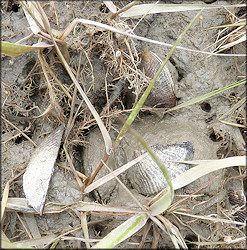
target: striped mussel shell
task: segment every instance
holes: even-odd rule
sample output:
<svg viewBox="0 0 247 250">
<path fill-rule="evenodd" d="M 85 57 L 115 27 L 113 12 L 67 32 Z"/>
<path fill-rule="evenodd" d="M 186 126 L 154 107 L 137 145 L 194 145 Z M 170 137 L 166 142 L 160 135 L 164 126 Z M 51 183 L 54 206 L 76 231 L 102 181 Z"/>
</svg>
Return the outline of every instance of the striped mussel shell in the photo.
<svg viewBox="0 0 247 250">
<path fill-rule="evenodd" d="M 128 170 L 128 177 L 130 181 L 132 186 L 140 193 L 144 195 L 149 196 L 155 194 L 163 189 L 167 186 L 166 180 L 161 170 L 157 164 L 153 160 L 150 155 L 141 161 L 136 164 Z M 172 179 L 189 169 L 189 166 L 186 164 L 171 162 L 172 161 L 185 161 L 192 160 L 194 153 L 194 149 L 192 143 L 188 141 L 185 142 L 172 144 L 163 145 L 159 144 L 151 146 L 151 148 L 159 158 L 165 165 L 169 172 Z M 133 158 L 138 157 L 146 151 L 141 151 L 139 152 L 135 151 Z"/>
<path fill-rule="evenodd" d="M 239 189 L 238 191 L 237 191 L 231 190 L 228 192 L 228 196 L 230 204 L 235 207 L 236 212 L 231 215 L 233 216 L 235 221 L 241 222 L 245 223 L 247 219 L 246 204 L 246 198 Z M 238 224 L 237 226 L 239 226 Z"/>
<path fill-rule="evenodd" d="M 175 106 L 176 104 L 176 97 L 174 93 L 174 83 L 170 72 L 168 67 L 165 65 L 161 72 L 150 93 L 145 103 L 145 105 L 150 106 L 155 106 L 171 108 Z M 157 55 L 150 51 L 144 51 L 142 55 L 141 62 L 141 68 L 144 72 L 146 76 L 152 79 L 155 75 L 161 66 L 162 65 L 162 61 Z"/>
</svg>

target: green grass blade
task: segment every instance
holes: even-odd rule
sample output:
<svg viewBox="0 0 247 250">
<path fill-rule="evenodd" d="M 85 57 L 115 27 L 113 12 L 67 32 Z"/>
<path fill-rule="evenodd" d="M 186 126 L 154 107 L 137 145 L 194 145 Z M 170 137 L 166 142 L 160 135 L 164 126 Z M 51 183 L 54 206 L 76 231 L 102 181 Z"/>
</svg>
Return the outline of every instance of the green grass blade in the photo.
<svg viewBox="0 0 247 250">
<path fill-rule="evenodd" d="M 160 68 L 154 77 L 150 84 L 145 91 L 136 105 L 134 109 L 129 116 L 126 122 L 120 132 L 114 144 L 113 148 L 116 146 L 120 138 L 124 135 L 127 130 L 128 126 L 130 126 L 133 122 L 138 114 L 145 101 L 146 100 L 160 73 L 171 56 L 177 46 L 189 29 L 201 13 L 203 11 L 201 10 L 195 17 L 191 22 L 186 28 L 176 41 L 175 43 L 169 52 L 166 58 L 162 64 Z"/>
<path fill-rule="evenodd" d="M 111 248 L 115 247 L 115 246 L 131 236 L 135 233 L 145 225 L 148 218 L 149 218 L 147 214 L 144 214 L 140 215 L 136 215 L 127 220 L 119 226 L 112 231 L 99 242 L 95 245 L 94 244 L 93 248 Z"/>
<path fill-rule="evenodd" d="M 2 41 L 1 42 L 1 52 L 6 55 L 8 56 L 12 56 L 13 57 L 21 55 L 28 52 L 37 50 L 42 49 L 53 46 L 43 42 L 44 43 L 39 43 L 35 45 L 31 46 L 18 44 Z"/>
<path fill-rule="evenodd" d="M 169 52 L 166 58 L 162 64 L 160 68 L 147 88 L 143 94 L 132 112 L 125 123 L 118 136 L 114 144 L 113 149 L 117 144 L 119 140 L 124 134 L 133 122 L 136 117 L 149 94 L 154 84 L 163 68 L 171 56 L 174 51 L 176 47 L 192 25 L 201 13 L 203 11 L 201 10 L 190 23 L 179 37 L 172 48 Z M 150 207 L 151 212 L 152 210 L 152 215 L 156 215 L 161 213 L 165 211 L 171 203 L 173 199 L 174 195 L 174 192 L 170 176 L 168 171 L 164 165 L 160 160 L 149 147 L 147 144 L 140 136 L 136 135 L 136 136 L 139 141 L 149 153 L 154 161 L 155 161 L 162 171 L 170 188 L 166 194 L 164 195 Z"/>
<path fill-rule="evenodd" d="M 173 200 L 174 195 L 174 191 L 171 179 L 169 172 L 165 166 L 164 164 L 151 149 L 148 145 L 142 138 L 142 137 L 137 134 L 131 127 L 130 130 L 145 149 L 150 155 L 155 162 L 160 168 L 165 177 L 166 180 L 169 187 L 169 189 L 166 194 L 163 195 L 162 198 L 161 198 L 150 207 L 153 216 L 157 215 L 163 212 L 169 207 Z"/>
<path fill-rule="evenodd" d="M 219 26 L 211 27 L 206 29 L 206 30 L 215 29 L 221 28 L 232 27 L 242 26 L 246 26 L 246 21 L 242 21 L 242 22 L 230 24 L 227 24 Z"/>
<path fill-rule="evenodd" d="M 192 99 L 183 103 L 172 108 L 165 112 L 168 112 L 180 109 L 191 105 L 205 100 L 212 97 L 217 95 L 225 91 L 233 88 L 246 83 L 246 80 L 242 80 L 235 83 L 231 84 L 227 86 L 214 91 L 208 93 Z"/>
</svg>

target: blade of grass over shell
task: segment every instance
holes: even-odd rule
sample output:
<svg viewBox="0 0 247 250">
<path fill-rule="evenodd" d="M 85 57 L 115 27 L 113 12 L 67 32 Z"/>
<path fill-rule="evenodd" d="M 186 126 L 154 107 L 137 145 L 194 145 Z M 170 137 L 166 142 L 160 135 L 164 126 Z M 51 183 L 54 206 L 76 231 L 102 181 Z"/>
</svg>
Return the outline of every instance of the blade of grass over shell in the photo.
<svg viewBox="0 0 247 250">
<path fill-rule="evenodd" d="M 163 212 L 169 207 L 172 202 L 174 195 L 174 191 L 171 179 L 169 172 L 163 163 L 159 158 L 148 145 L 144 140 L 135 130 L 130 127 L 128 128 L 132 134 L 133 134 L 142 145 L 145 149 L 150 155 L 157 165 L 158 165 L 162 172 L 165 177 L 166 180 L 169 187 L 169 190 L 163 196 L 160 200 L 153 204 L 150 208 L 151 211 L 153 216 L 157 215 Z"/>
<path fill-rule="evenodd" d="M 128 126 L 130 126 L 133 122 L 138 114 L 140 110 L 148 96 L 151 91 L 151 90 L 165 65 L 173 53 L 175 49 L 189 29 L 201 13 L 203 11 L 201 10 L 194 18 L 190 23 L 185 29 L 181 35 L 180 35 L 171 49 L 168 54 L 164 61 L 149 85 L 143 94 L 134 108 L 134 109 L 129 116 L 126 122 L 126 123 L 121 130 L 114 144 L 113 149 L 116 146 L 120 138 L 124 135 L 127 130 Z"/>
<path fill-rule="evenodd" d="M 182 39 L 192 25 L 198 17 L 201 14 L 202 10 L 198 12 L 198 13 L 190 23 L 179 37 L 175 43 L 173 47 L 169 52 L 166 58 L 162 64 L 160 68 L 147 88 L 143 94 L 132 112 L 125 123 L 118 136 L 113 146 L 113 150 L 118 143 L 135 119 L 144 103 L 156 81 L 160 73 L 174 51 L 176 47 Z M 135 135 L 139 141 L 149 153 L 152 158 L 157 164 L 160 168 L 163 173 L 170 188 L 169 189 L 166 194 L 165 194 L 149 208 L 152 212 L 152 215 L 156 215 L 161 213 L 163 212 L 168 208 L 172 201 L 174 196 L 174 192 L 172 184 L 169 173 L 165 166 L 149 147 L 145 141 L 139 136 Z"/>
<path fill-rule="evenodd" d="M 100 186 L 104 184 L 112 179 L 116 177 L 127 170 L 128 169 L 146 157 L 147 157 L 148 153 L 147 152 L 145 153 L 131 161 L 121 167 L 118 168 L 112 172 L 102 177 L 95 181 L 91 184 L 87 186 L 84 190 L 84 193 L 88 193 L 94 190 Z"/>
<path fill-rule="evenodd" d="M 207 99 L 215 96 L 225 91 L 241 85 L 246 83 L 246 80 L 242 80 L 235 83 L 231 84 L 227 86 L 214 91 L 208 93 L 191 99 L 192 100 L 187 101 L 176 106 L 166 111 L 165 113 L 172 111 L 178 110 L 178 109 L 186 107 L 199 102 L 203 101 Z"/>
<path fill-rule="evenodd" d="M 126 239 L 127 239 L 134 234 L 145 225 L 148 218 L 149 218 L 147 214 L 143 214 L 141 215 L 135 215 L 127 220 L 119 226 L 113 230 L 99 242 L 95 245 L 94 244 L 93 248 L 112 248 Z"/>
<path fill-rule="evenodd" d="M 83 98 L 89 109 L 95 118 L 103 137 L 105 143 L 106 153 L 109 155 L 112 147 L 112 142 L 110 136 L 99 115 L 90 101 L 80 85 L 77 80 L 69 66 L 59 48 L 53 36 L 47 17 L 44 16 L 45 14 L 41 6 L 38 3 L 38 7 L 42 17 L 44 25 L 51 38 L 57 54 L 59 58 L 69 75 L 75 85 Z"/>
</svg>

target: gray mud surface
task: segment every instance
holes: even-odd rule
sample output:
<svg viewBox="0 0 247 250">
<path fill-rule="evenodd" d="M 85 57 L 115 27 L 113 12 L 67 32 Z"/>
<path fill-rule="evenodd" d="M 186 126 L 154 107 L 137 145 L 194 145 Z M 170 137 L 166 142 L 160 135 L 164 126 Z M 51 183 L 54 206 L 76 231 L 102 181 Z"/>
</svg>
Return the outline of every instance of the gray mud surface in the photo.
<svg viewBox="0 0 247 250">
<path fill-rule="evenodd" d="M 38 59 L 38 52 L 30 52 L 15 58 L 2 55 L 1 61 L 2 111 L 1 148 L 1 167 L 2 193 L 7 182 L 26 167 L 35 148 L 34 144 L 20 133 L 21 130 L 37 145 L 63 122 L 66 126 L 71 112 L 71 101 L 58 84 L 59 80 L 73 97 L 74 85 L 53 51 L 44 50 L 47 61 L 57 80 L 49 74 L 63 118 L 59 119 L 56 109 L 42 116 L 50 104 L 50 98 L 46 81 L 40 64 L 30 73 Z M 150 109 L 142 110 L 132 126 L 150 146 L 157 143 L 164 144 L 192 141 L 194 148 L 194 160 L 210 160 L 240 155 L 244 155 L 243 128 L 222 123 L 218 119 L 224 114 L 228 114 L 233 106 L 245 97 L 245 87 L 241 85 L 209 99 L 162 115 L 163 109 Z M 66 39 L 68 49 L 70 56 L 70 65 L 87 95 L 100 115 L 114 89 L 117 80 L 123 77 L 128 85 L 102 117 L 105 124 L 114 142 L 122 126 L 117 117 L 118 110 L 126 120 L 136 97 L 134 93 L 138 80 L 131 75 L 134 71 L 124 72 L 120 66 L 110 61 L 110 51 L 126 50 L 123 36 L 105 34 L 93 27 L 78 24 Z M 209 247 L 222 248 L 242 248 L 246 244 L 242 241 L 230 242 L 244 236 L 244 231 L 233 223 L 229 224 L 218 223 L 203 219 L 203 216 L 228 219 L 232 218 L 233 210 L 227 194 L 230 190 L 241 191 L 245 183 L 243 177 L 244 169 L 233 167 L 213 172 L 176 191 L 174 203 L 198 190 L 199 191 L 180 204 L 181 212 L 201 216 L 196 218 L 174 213 L 165 214 L 166 218 L 177 227 L 188 246 L 194 248 L 205 248 Z M 245 72 L 245 57 L 206 56 L 202 54 L 176 49 L 170 60 L 177 73 L 174 76 L 174 91 L 178 104 L 226 86 L 243 79 Z M 105 150 L 103 138 L 92 115 L 84 103 L 76 114 L 82 98 L 77 92 L 73 114 L 77 116 L 68 138 L 68 151 L 76 170 L 90 178 L 97 167 L 105 156 Z M 104 13 L 106 7 L 99 1 L 54 1 L 53 3 L 41 2 L 52 28 L 62 32 L 76 17 L 104 22 L 110 13 Z M 195 10 L 173 13 L 166 13 L 147 15 L 133 31 L 136 35 L 173 44 L 196 14 Z M 206 29 L 224 24 L 229 13 L 223 8 L 202 11 L 201 19 L 196 21 L 181 41 L 180 46 L 197 50 L 207 50 L 215 41 L 220 29 Z M 73 209 L 62 212 L 34 216 L 41 236 L 53 234 L 57 236 L 70 231 L 66 236 L 84 238 L 81 227 L 81 213 Z M 82 193 L 73 173 L 55 165 L 46 202 L 65 203 L 82 201 Z M 8 7 L 6 1 L 1 4 L 2 12 L 2 40 L 14 43 L 30 34 L 30 28 L 22 9 L 15 1 Z M 84 197 L 84 201 L 129 208 L 140 208 L 115 179 L 108 182 Z M 93 239 L 101 239 L 132 215 L 123 216 L 92 213 L 88 213 L 89 236 Z M 132 160 L 133 152 L 142 148 L 133 135 L 128 131 L 106 164 L 113 170 Z M 28 235 L 14 211 L 6 210 L 2 228 L 7 237 L 13 242 L 29 239 Z M 136 59 L 136 53 L 140 57 L 143 51 L 150 50 L 164 60 L 169 51 L 168 47 L 136 40 L 129 39 L 130 48 Z M 159 235 L 155 247 L 173 247 L 170 237 L 153 225 L 144 243 L 144 248 L 150 248 L 155 237 Z M 225 120 L 229 123 L 245 125 L 245 106 L 243 105 L 234 113 L 226 116 Z M 146 197 L 138 193 L 130 183 L 126 172 L 119 177 L 141 204 L 147 204 L 151 197 Z M 23 198 L 22 175 L 10 184 L 9 197 Z M 143 229 L 129 239 L 118 245 L 119 248 L 137 248 L 142 239 Z M 84 241 L 69 239 L 60 239 L 57 248 L 85 248 Z M 114 22 L 120 26 L 133 28 L 140 18 L 123 18 L 117 17 Z M 57 161 L 61 165 L 69 166 L 65 152 L 61 146 Z M 240 44 L 224 53 L 245 53 L 244 45 Z M 106 43 L 97 43 L 101 37 L 115 42 L 105 51 Z M 96 180 L 110 172 L 104 166 L 97 176 Z M 114 2 L 120 9 L 129 2 Z M 33 37 L 24 44 L 32 44 L 38 41 Z M 217 1 L 213 4 L 228 5 L 228 1 Z M 238 14 L 240 8 L 235 8 L 233 13 Z M 19 213 L 25 224 L 26 217 Z"/>
</svg>

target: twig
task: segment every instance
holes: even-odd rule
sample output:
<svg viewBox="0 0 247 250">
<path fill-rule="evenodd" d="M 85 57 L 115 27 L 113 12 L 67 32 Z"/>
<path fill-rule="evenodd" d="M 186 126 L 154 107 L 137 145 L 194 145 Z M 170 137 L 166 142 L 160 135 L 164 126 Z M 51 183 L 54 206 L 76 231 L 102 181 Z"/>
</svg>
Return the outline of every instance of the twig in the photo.
<svg viewBox="0 0 247 250">
<path fill-rule="evenodd" d="M 17 137 L 19 137 L 21 133 L 20 133 L 16 135 L 15 135 L 3 142 L 2 143 L 4 144 L 11 140 L 12 140 Z M 23 132 L 27 132 L 31 127 L 31 123 L 28 124 L 30 125 L 26 128 L 25 129 Z M 25 119 L 25 117 L 20 117 L 23 118 Z"/>
<path fill-rule="evenodd" d="M 19 132 L 27 139 L 36 147 L 37 147 L 37 144 L 34 142 L 33 141 L 30 137 L 27 136 L 24 132 L 19 129 L 13 124 L 9 121 L 2 115 L 1 116 L 3 120 L 4 120 L 13 127 Z"/>
</svg>

